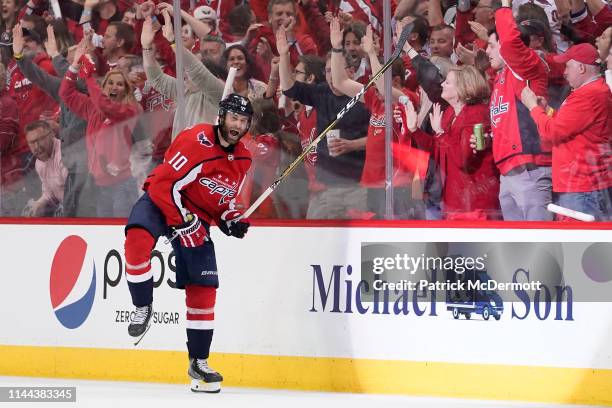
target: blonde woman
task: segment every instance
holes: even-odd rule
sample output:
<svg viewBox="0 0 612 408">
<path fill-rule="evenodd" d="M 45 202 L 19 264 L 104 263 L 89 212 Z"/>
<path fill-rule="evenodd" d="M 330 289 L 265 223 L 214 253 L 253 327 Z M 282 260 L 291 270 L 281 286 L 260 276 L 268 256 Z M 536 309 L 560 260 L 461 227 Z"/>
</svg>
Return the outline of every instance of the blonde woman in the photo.
<svg viewBox="0 0 612 408">
<path fill-rule="evenodd" d="M 132 144 L 132 132 L 141 109 L 134 97 L 130 83 L 123 72 L 116 70 L 109 71 L 104 77 L 100 86 L 93 76 L 95 69 L 89 57 L 84 56 L 90 38 L 85 36 L 75 51 L 74 61 L 67 72 L 60 86 L 59 95 L 70 110 L 87 121 L 86 140 L 88 155 L 88 166 L 98 188 L 97 213 L 98 217 L 126 217 L 137 198 L 138 188 L 130 168 L 130 155 Z M 86 80 L 89 96 L 77 92 L 76 80 L 79 75 Z"/>
<path fill-rule="evenodd" d="M 439 104 L 435 104 L 430 117 L 431 126 L 436 135 L 430 135 L 417 128 L 417 115 L 412 104 L 406 106 L 406 119 L 408 128 L 419 145 L 429 149 L 436 159 L 443 184 L 442 199 L 442 213 L 445 219 L 498 219 L 500 214 L 498 197 L 499 189 L 499 178 L 490 148 L 476 152 L 470 147 L 470 139 L 475 124 L 481 123 L 486 133 L 489 128 L 489 109 L 488 105 L 490 92 L 487 82 L 475 68 L 470 66 L 451 69 L 442 85 L 442 98 L 450 105 L 442 112 Z"/>
</svg>

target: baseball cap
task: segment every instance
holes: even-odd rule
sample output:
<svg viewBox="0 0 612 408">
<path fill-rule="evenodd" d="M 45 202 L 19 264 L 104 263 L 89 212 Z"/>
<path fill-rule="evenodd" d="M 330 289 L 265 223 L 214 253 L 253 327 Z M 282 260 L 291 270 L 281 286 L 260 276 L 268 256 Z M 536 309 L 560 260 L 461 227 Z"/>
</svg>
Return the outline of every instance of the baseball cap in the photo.
<svg viewBox="0 0 612 408">
<path fill-rule="evenodd" d="M 217 15 L 216 13 L 211 7 L 203 5 L 196 8 L 195 8 L 193 13 L 195 18 L 199 20 L 209 19 L 217 21 Z"/>
<path fill-rule="evenodd" d="M 594 46 L 588 43 L 582 43 L 575 45 L 571 46 L 565 53 L 554 56 L 553 60 L 558 63 L 565 63 L 572 59 L 578 62 L 588 65 L 596 65 L 599 57 L 597 50 Z"/>
</svg>

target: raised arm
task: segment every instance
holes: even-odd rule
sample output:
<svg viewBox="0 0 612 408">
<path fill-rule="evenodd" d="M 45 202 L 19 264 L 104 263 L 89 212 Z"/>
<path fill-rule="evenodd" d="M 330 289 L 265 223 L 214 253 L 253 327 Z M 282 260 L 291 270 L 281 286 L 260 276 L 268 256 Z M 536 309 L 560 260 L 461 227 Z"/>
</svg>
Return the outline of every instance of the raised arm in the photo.
<svg viewBox="0 0 612 408">
<path fill-rule="evenodd" d="M 280 85 L 283 92 L 293 87 L 295 80 L 293 75 L 289 52 L 289 47 L 285 29 L 281 27 L 276 31 L 276 42 L 277 50 L 279 53 L 279 69 Z"/>
<path fill-rule="evenodd" d="M 500 53 L 509 68 L 518 76 L 524 80 L 543 80 L 547 80 L 547 75 L 546 68 L 543 62 L 536 52 L 523 43 L 520 37 L 520 33 L 518 29 L 512 13 L 511 4 L 510 0 L 503 0 L 503 7 L 497 10 L 495 14 L 497 32 L 499 37 L 500 47 Z"/>
<path fill-rule="evenodd" d="M 220 79 L 214 76 L 199 59 L 198 59 L 188 50 L 182 46 L 180 48 L 183 54 L 185 64 L 185 68 L 192 82 L 202 91 L 206 92 L 209 99 L 219 101 L 221 100 L 224 88 L 224 82 Z"/>
<path fill-rule="evenodd" d="M 100 0 L 86 0 L 83 4 L 83 10 L 78 24 L 82 27 L 84 33 L 93 29 L 91 25 L 93 10 L 100 2 Z"/>
<path fill-rule="evenodd" d="M 143 65 L 145 69 L 147 80 L 152 87 L 168 98 L 173 100 L 177 97 L 176 84 L 176 79 L 162 72 L 161 68 L 155 57 L 155 53 L 153 47 L 153 43 L 155 34 L 151 17 L 147 17 L 144 21 L 141 36 L 141 42 L 143 50 Z"/>
<path fill-rule="evenodd" d="M 72 112 L 86 121 L 93 112 L 95 108 L 90 98 L 77 90 L 76 83 L 80 66 L 79 60 L 84 54 L 87 48 L 87 44 L 90 40 L 90 36 L 85 36 L 81 41 L 75 50 L 74 61 L 66 73 L 60 85 L 59 91 L 59 95 L 61 99 Z"/>
<path fill-rule="evenodd" d="M 210 27 L 206 24 L 200 21 L 184 10 L 181 10 L 181 17 L 192 29 L 198 38 L 203 38 L 210 33 Z M 163 2 L 157 5 L 157 9 L 161 12 L 167 12 L 173 18 L 173 6 L 167 3 Z M 164 18 L 167 22 L 166 16 Z"/>
<path fill-rule="evenodd" d="M 47 25 L 47 39 L 44 44 L 47 53 L 52 60 L 52 63 L 57 74 L 60 77 L 64 75 L 70 65 L 67 59 L 59 52 L 59 48 L 56 40 L 54 30 L 52 25 Z"/>
<path fill-rule="evenodd" d="M 368 55 L 370 61 L 370 65 L 373 74 L 378 72 L 383 67 L 378 58 L 378 55 L 374 46 L 373 35 L 373 31 L 371 26 L 367 26 L 366 35 L 362 39 L 362 46 L 364 50 Z M 385 91 L 384 86 L 384 76 L 381 76 L 376 82 L 376 86 L 381 95 L 384 95 Z M 392 101 L 397 102 L 399 98 L 403 93 L 399 90 L 392 87 Z M 403 28 L 402 24 L 398 22 L 396 26 L 398 30 L 399 34 Z"/>
<path fill-rule="evenodd" d="M 180 49 L 184 58 L 185 68 L 192 82 L 212 100 L 219 101 L 222 97 L 224 86 L 224 82 L 216 77 L 206 68 L 204 64 L 182 45 L 177 45 L 175 49 Z M 165 39 L 172 43 L 175 41 L 172 21 L 168 13 L 167 8 L 162 11 L 165 23 L 162 29 L 162 33 Z"/>
<path fill-rule="evenodd" d="M 278 89 L 279 83 L 279 65 L 280 57 L 273 57 L 271 63 L 271 72 L 268 81 L 264 97 L 270 99 L 268 98 L 273 98 L 276 94 Z"/>
<path fill-rule="evenodd" d="M 56 76 L 51 75 L 32 62 L 32 58 L 28 57 L 25 57 L 18 61 L 17 65 L 26 78 L 53 98 L 56 102 L 60 102 L 59 90 L 62 80 Z"/>
<path fill-rule="evenodd" d="M 406 104 L 400 106 L 401 119 L 403 124 L 402 129 L 402 133 L 404 137 L 410 136 L 416 143 L 419 148 L 433 153 L 434 143 L 433 137 L 418 127 L 418 115 L 410 98 Z"/>
<path fill-rule="evenodd" d="M 26 78 L 45 92 L 58 102 L 60 102 L 59 91 L 61 82 L 61 78 L 50 74 L 36 65 L 30 57 L 25 57 L 17 61 L 17 65 Z M 58 52 L 52 27 L 49 25 L 47 28 L 48 39 L 45 43 L 48 55 L 53 58 L 62 56 Z M 13 50 L 14 54 L 21 54 L 25 42 L 22 34 L 21 27 L 18 23 L 15 27 L 19 26 L 18 30 L 13 32 Z M 58 75 L 62 75 L 67 71 L 67 63 L 63 71 L 58 71 Z"/>
<path fill-rule="evenodd" d="M 431 102 L 435 103 L 439 103 L 445 107 L 447 103 L 441 98 L 442 88 L 441 84 L 444 82 L 444 79 L 436 66 L 430 61 L 422 56 L 406 41 L 403 50 L 411 60 L 412 65 L 416 72 L 417 82 L 421 86 Z"/>
</svg>

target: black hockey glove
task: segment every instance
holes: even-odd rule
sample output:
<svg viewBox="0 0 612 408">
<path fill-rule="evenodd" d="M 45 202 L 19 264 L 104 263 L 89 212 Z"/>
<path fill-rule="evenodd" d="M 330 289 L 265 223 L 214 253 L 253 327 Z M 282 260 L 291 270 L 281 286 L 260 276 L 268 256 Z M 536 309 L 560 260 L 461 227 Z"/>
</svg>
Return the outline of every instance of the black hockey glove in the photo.
<svg viewBox="0 0 612 408">
<path fill-rule="evenodd" d="M 219 227 L 224 234 L 229 236 L 233 236 L 240 239 L 244 237 L 248 230 L 250 224 L 248 219 L 240 219 L 242 212 L 234 210 L 227 210 L 222 214 L 221 219 L 219 223 Z"/>
</svg>

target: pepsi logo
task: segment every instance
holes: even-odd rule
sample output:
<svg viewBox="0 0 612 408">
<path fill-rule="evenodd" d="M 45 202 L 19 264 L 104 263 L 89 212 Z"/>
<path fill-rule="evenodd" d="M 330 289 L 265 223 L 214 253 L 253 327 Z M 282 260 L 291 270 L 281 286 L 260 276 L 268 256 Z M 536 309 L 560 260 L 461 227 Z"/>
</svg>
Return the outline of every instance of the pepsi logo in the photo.
<svg viewBox="0 0 612 408">
<path fill-rule="evenodd" d="M 75 235 L 71 235 L 64 239 L 60 244 L 54 255 L 50 275 L 50 293 L 51 305 L 58 320 L 65 328 L 72 329 L 80 327 L 86 320 L 92 308 L 96 289 L 96 272 L 95 263 L 91 256 L 87 256 L 88 243 L 80 237 Z"/>
</svg>

